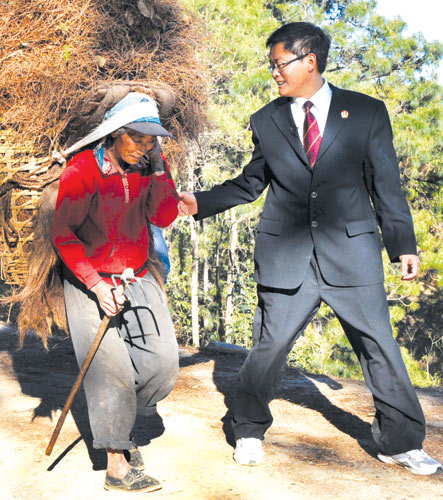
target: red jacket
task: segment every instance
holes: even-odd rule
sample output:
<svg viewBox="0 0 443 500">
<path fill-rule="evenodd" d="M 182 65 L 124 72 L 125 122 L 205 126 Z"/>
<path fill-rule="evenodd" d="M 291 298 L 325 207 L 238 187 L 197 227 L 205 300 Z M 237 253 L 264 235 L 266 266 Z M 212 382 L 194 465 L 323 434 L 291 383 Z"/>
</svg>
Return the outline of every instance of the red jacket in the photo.
<svg viewBox="0 0 443 500">
<path fill-rule="evenodd" d="M 114 171 L 106 174 L 99 169 L 93 150 L 86 150 L 74 156 L 67 165 L 60 178 L 60 184 L 51 235 L 51 239 L 59 256 L 80 281 L 90 288 L 102 279 L 99 273 L 120 273 L 129 266 L 135 270 L 141 267 L 146 263 L 149 253 L 148 220 L 157 226 L 166 227 L 174 221 L 178 213 L 177 207 L 178 199 L 173 180 L 165 173 L 159 176 L 147 174 L 145 170 L 136 167 L 128 169 L 124 175 Z"/>
</svg>

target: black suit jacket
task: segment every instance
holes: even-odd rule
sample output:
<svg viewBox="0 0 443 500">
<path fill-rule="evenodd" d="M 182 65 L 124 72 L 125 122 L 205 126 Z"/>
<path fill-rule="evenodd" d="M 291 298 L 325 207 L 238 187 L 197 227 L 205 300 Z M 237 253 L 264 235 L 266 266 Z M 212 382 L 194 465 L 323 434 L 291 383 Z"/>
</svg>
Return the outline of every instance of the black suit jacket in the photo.
<svg viewBox="0 0 443 500">
<path fill-rule="evenodd" d="M 322 275 L 329 284 L 339 286 L 367 285 L 382 282 L 384 278 L 379 227 L 391 261 L 396 261 L 401 254 L 416 254 L 416 245 L 411 215 L 401 188 L 398 164 L 392 141 L 392 131 L 387 111 L 383 102 L 362 94 L 337 88 L 331 85 L 332 99 L 325 129 L 315 167 L 310 168 L 292 117 L 289 98 L 281 97 L 263 107 L 251 117 L 252 137 L 255 146 L 251 160 L 239 176 L 214 187 L 209 191 L 195 193 L 198 205 L 197 219 L 204 218 L 237 205 L 253 201 L 269 186 L 264 208 L 257 230 L 255 253 L 255 280 L 261 285 L 277 288 L 291 289 L 300 286 L 307 271 L 314 248 Z"/>
</svg>

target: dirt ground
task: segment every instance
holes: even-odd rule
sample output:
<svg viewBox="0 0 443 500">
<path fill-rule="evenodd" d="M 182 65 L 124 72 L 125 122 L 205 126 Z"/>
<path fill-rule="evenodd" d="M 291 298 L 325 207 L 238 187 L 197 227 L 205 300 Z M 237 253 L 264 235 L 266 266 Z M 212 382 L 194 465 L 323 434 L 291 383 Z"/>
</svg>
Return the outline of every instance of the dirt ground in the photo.
<svg viewBox="0 0 443 500">
<path fill-rule="evenodd" d="M 162 481 L 163 489 L 153 493 L 138 495 L 154 499 L 189 500 L 235 500 L 362 499 L 366 500 L 443 499 L 443 474 L 429 477 L 416 476 L 396 466 L 382 464 L 375 457 L 376 449 L 370 435 L 373 408 L 370 395 L 362 382 L 306 375 L 291 368 L 286 371 L 272 407 L 274 422 L 264 443 L 266 463 L 256 467 L 243 467 L 232 461 L 233 441 L 229 421 L 236 374 L 243 361 L 243 355 L 181 349 L 181 368 L 178 383 L 169 397 L 159 405 L 160 416 L 137 421 L 135 435 L 141 446 L 148 473 Z M 44 456 L 47 443 L 78 371 L 70 340 L 59 336 L 50 341 L 50 352 L 45 352 L 37 340 L 29 339 L 21 351 L 17 349 L 18 341 L 15 331 L 6 324 L 0 324 L 0 440 L 0 500 L 53 500 L 68 499 L 91 500 L 127 498 L 135 496 L 128 493 L 107 492 L 103 489 L 105 462 L 105 453 L 92 449 L 84 395 L 78 394 L 51 456 Z M 439 460 L 443 460 L 443 389 L 418 390 L 429 425 L 425 449 Z"/>
</svg>

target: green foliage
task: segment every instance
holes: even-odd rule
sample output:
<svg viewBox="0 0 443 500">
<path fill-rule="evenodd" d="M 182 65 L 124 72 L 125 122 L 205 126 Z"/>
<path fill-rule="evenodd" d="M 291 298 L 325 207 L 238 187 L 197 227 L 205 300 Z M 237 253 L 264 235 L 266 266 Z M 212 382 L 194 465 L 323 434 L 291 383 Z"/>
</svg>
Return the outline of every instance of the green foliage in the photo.
<svg viewBox="0 0 443 500">
<path fill-rule="evenodd" d="M 442 87 L 437 83 L 435 69 L 442 56 L 443 44 L 426 41 L 421 34 L 405 35 L 405 23 L 399 18 L 390 22 L 375 13 L 376 0 L 266 0 L 259 2 L 224 0 L 183 0 L 184 4 L 201 18 L 208 31 L 208 38 L 200 45 L 200 56 L 208 68 L 212 79 L 207 84 L 212 98 L 208 112 L 212 125 L 201 137 L 194 172 L 197 190 L 205 189 L 237 174 L 248 160 L 251 150 L 249 115 L 279 95 L 267 71 L 266 38 L 282 23 L 304 20 L 322 26 L 332 37 L 332 45 L 325 77 L 335 85 L 366 93 L 385 101 L 390 112 L 404 189 L 411 204 L 422 264 L 421 280 L 403 283 L 399 277 L 399 264 L 391 264 L 384 254 L 387 296 L 390 302 L 394 334 L 403 347 L 404 356 L 413 381 L 417 385 L 439 385 L 442 376 L 443 342 L 441 331 L 441 301 L 443 282 L 442 236 L 443 178 L 442 151 Z M 209 270 L 208 290 L 200 294 L 202 340 L 223 339 L 228 335 L 242 345 L 250 345 L 250 332 L 255 306 L 255 287 L 252 282 L 254 231 L 263 202 L 263 196 L 253 204 L 236 208 L 205 221 L 199 226 L 200 276 L 205 264 Z M 361 378 L 360 367 L 336 319 L 327 306 L 322 306 L 317 317 L 290 354 L 290 362 L 309 371 Z M 179 305 L 175 314 L 176 323 L 189 339 L 190 320 L 188 286 L 191 273 L 190 243 L 174 229 L 171 239 L 174 265 L 180 277 L 172 278 L 168 289 L 175 288 L 171 303 L 177 300 Z M 236 219 L 242 219 L 238 226 L 238 242 L 234 262 L 228 248 Z M 233 294 L 234 310 L 228 325 L 224 314 L 229 294 Z M 179 222 L 180 231 L 187 223 Z"/>
<path fill-rule="evenodd" d="M 433 375 L 430 371 L 429 359 L 425 356 L 421 361 L 417 361 L 408 350 L 406 347 L 401 347 L 402 356 L 411 379 L 416 386 L 423 387 L 427 387 L 433 385 L 441 385 L 442 379 L 441 374 L 434 372 Z"/>
<path fill-rule="evenodd" d="M 239 273 L 236 278 L 233 292 L 234 294 L 234 313 L 229 333 L 231 333 L 232 343 L 244 346 L 248 348 L 252 348 L 252 338 L 250 333 L 253 317 L 255 312 L 256 296 L 256 287 L 253 278 L 253 272 L 250 268 L 245 274 Z"/>
<path fill-rule="evenodd" d="M 362 375 L 359 363 L 347 339 L 342 332 L 341 326 L 329 307 L 323 303 L 317 315 L 317 316 L 307 328 L 304 334 L 297 342 L 296 347 L 290 353 L 288 358 L 289 364 L 307 372 L 328 374 L 335 376 L 361 379 Z"/>
<path fill-rule="evenodd" d="M 187 270 L 190 266 L 191 260 L 191 255 L 189 252 L 190 244 L 189 227 L 184 219 L 178 219 L 174 224 L 172 232 L 167 231 L 163 232 L 169 248 L 169 255 L 171 262 L 171 271 L 167 279 L 166 287 L 170 310 L 173 323 L 178 327 L 177 335 L 180 341 L 184 344 L 189 344 L 192 336 L 191 329 L 191 302 L 189 298 L 191 291 L 191 280 L 183 277 L 187 275 Z"/>
</svg>

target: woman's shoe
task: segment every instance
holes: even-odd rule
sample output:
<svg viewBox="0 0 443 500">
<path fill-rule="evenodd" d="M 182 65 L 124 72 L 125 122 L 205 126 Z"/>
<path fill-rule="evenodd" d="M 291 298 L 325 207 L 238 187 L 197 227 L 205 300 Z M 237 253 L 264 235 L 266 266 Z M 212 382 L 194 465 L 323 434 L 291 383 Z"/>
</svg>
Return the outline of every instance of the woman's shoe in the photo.
<svg viewBox="0 0 443 500">
<path fill-rule="evenodd" d="M 106 474 L 104 486 L 105 490 L 111 490 L 131 492 L 151 492 L 162 488 L 161 482 L 143 473 L 139 470 L 135 468 L 131 468 L 123 479 L 116 478 Z"/>
</svg>

